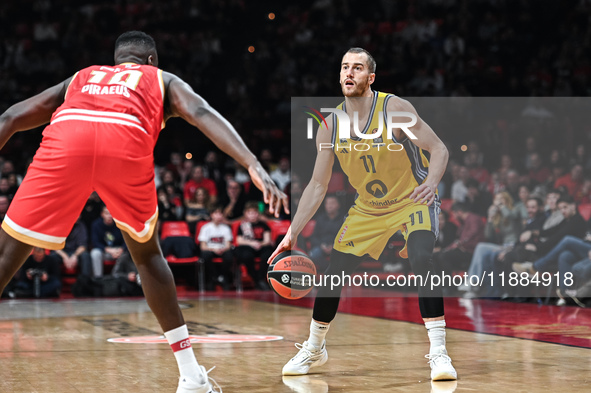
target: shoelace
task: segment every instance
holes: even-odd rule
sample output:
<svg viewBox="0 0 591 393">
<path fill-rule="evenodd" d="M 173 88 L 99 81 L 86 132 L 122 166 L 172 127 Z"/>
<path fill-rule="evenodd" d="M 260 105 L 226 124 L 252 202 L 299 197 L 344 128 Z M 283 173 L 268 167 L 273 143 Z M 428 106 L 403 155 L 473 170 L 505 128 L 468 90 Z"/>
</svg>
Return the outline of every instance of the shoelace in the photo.
<svg viewBox="0 0 591 393">
<path fill-rule="evenodd" d="M 213 366 L 213 367 L 206 371 L 207 377 L 211 382 L 212 384 L 212 392 L 215 393 L 223 393 L 222 390 L 222 389 L 219 385 L 213 378 L 209 376 L 209 374 L 212 370 L 216 368 L 216 366 Z"/>
<path fill-rule="evenodd" d="M 319 354 L 315 354 L 311 351 L 303 346 L 303 344 L 297 343 L 296 342 L 295 347 L 301 351 L 294 357 L 294 359 L 301 355 L 302 354 L 301 352 L 302 350 L 305 352 L 303 352 L 307 357 L 312 358 L 318 355 Z"/>
<path fill-rule="evenodd" d="M 432 365 L 436 362 L 441 359 L 445 361 L 446 362 L 451 364 L 451 358 L 447 355 L 443 353 L 437 353 L 435 354 L 429 354 L 425 355 L 425 358 L 429 359 L 428 364 Z"/>
</svg>

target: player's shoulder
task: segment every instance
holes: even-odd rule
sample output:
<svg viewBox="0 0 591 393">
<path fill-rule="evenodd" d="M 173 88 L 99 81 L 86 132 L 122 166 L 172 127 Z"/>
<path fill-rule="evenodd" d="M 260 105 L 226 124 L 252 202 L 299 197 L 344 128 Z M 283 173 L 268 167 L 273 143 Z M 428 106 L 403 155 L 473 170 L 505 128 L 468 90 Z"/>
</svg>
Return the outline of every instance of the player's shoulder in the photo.
<svg viewBox="0 0 591 393">
<path fill-rule="evenodd" d="M 407 100 L 401 97 L 391 93 L 378 92 L 378 96 L 382 96 L 384 100 L 387 110 L 392 111 L 408 111 L 413 109 L 412 104 Z"/>
</svg>

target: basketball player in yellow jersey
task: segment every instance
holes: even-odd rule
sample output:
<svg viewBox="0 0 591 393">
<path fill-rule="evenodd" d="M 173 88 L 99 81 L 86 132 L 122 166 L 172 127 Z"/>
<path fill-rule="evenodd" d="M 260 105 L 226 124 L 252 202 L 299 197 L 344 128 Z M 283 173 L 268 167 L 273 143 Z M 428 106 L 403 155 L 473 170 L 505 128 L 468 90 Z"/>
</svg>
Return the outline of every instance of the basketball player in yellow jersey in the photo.
<svg viewBox="0 0 591 393">
<path fill-rule="evenodd" d="M 393 130 L 392 140 L 388 140 L 385 126 L 382 132 L 382 140 L 359 140 L 351 129 L 351 139 L 340 139 L 337 120 L 332 116 L 328 118 L 328 128 L 320 127 L 317 134 L 317 156 L 312 177 L 302 196 L 288 233 L 269 260 L 284 251 L 291 249 L 304 226 L 313 216 L 324 198 L 331 175 L 335 154 L 358 195 L 335 239 L 330 263 L 325 275 L 352 275 L 366 253 L 377 260 L 393 233 L 401 230 L 406 240 L 401 256 L 408 257 L 415 274 L 426 277 L 428 272 L 434 272 L 432 257 L 434 242 L 438 233 L 439 199 L 435 190 L 445 171 L 448 159 L 448 150 L 430 127 L 418 116 L 413 106 L 407 101 L 393 95 L 372 91 L 371 86 L 375 79 L 376 62 L 366 50 L 352 47 L 342 58 L 340 81 L 345 100 L 341 107 L 352 119 L 355 111 L 359 117 L 359 131 L 369 135 L 378 129 L 380 112 L 408 112 L 417 117 L 417 123 L 408 129 L 417 139 L 411 139 L 400 129 Z M 315 302 L 308 340 L 295 346 L 301 350 L 283 367 L 283 375 L 306 375 L 310 368 L 323 365 L 328 359 L 325 337 L 338 308 L 342 287 L 323 286 L 319 288 Z M 444 309 L 441 287 L 419 286 L 419 306 L 430 340 L 429 362 L 432 380 L 454 380 L 458 378 L 446 350 Z M 368 143 L 371 147 L 353 146 L 357 143 Z M 429 163 L 423 151 L 431 153 Z M 402 118 L 395 121 L 402 123 L 410 121 Z"/>
</svg>

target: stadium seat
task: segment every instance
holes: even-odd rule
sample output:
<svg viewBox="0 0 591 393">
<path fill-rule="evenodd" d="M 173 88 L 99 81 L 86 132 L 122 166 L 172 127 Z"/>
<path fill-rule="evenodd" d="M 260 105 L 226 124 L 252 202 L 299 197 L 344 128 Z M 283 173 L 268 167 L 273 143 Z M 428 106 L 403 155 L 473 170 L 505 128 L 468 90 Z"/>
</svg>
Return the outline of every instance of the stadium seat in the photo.
<svg viewBox="0 0 591 393">
<path fill-rule="evenodd" d="M 439 207 L 444 211 L 450 214 L 453 203 L 453 199 L 449 198 L 443 198 L 445 199 L 441 199 L 441 206 Z"/>
<path fill-rule="evenodd" d="M 187 238 L 194 242 L 189 229 L 187 222 L 183 221 L 167 221 L 162 224 L 162 227 L 160 239 L 161 244 L 165 239 L 174 237 L 179 238 Z M 194 256 L 182 258 L 170 254 L 164 256 L 167 262 L 171 265 L 176 265 L 197 264 L 202 265 L 200 258 L 194 255 Z M 200 272 L 199 276 L 201 276 L 201 267 L 199 267 Z"/>
<path fill-rule="evenodd" d="M 271 240 L 273 244 L 277 244 L 277 239 L 278 241 L 279 236 L 282 236 L 286 234 L 291 224 L 290 220 L 269 220 L 266 224 L 270 227 L 271 233 Z"/>
</svg>

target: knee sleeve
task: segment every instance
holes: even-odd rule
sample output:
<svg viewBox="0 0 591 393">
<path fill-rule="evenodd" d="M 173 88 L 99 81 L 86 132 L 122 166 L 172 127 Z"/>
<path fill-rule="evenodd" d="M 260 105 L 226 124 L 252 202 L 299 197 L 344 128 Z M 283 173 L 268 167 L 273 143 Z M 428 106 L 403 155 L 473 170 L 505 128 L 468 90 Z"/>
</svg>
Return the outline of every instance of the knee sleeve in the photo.
<svg viewBox="0 0 591 393">
<path fill-rule="evenodd" d="M 337 312 L 342 288 L 342 285 L 331 287 L 331 282 L 330 277 L 334 275 L 340 277 L 352 274 L 361 262 L 361 258 L 351 254 L 346 254 L 333 250 L 331 253 L 330 263 L 323 275 L 328 276 L 327 285 L 319 288 L 315 301 L 313 315 L 313 319 L 320 322 L 329 323 L 333 320 Z"/>
<path fill-rule="evenodd" d="M 428 275 L 437 274 L 433 260 L 433 250 L 435 238 L 434 234 L 429 231 L 417 231 L 410 234 L 407 241 L 408 255 L 414 274 L 421 276 L 423 280 L 426 280 Z M 431 288 L 430 282 L 423 281 L 418 287 L 420 312 L 423 318 L 434 318 L 444 315 L 444 309 L 442 293 L 442 289 L 439 285 Z"/>
</svg>

